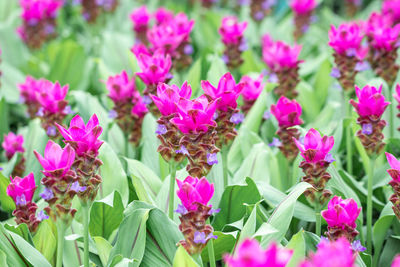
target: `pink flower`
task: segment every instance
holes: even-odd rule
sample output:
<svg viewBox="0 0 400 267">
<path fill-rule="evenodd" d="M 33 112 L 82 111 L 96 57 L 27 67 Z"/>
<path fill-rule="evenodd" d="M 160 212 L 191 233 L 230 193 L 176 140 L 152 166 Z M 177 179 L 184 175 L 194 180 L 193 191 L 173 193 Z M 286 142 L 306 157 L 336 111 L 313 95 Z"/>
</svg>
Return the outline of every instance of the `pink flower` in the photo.
<svg viewBox="0 0 400 267">
<path fill-rule="evenodd" d="M 39 92 L 43 82 L 43 79 L 39 80 L 35 80 L 32 76 L 27 76 L 24 83 L 20 84 L 18 84 L 19 89 L 22 100 L 26 103 L 30 103 L 38 101 L 37 100 L 37 92 Z"/>
<path fill-rule="evenodd" d="M 332 242 L 324 240 L 319 243 L 316 253 L 312 253 L 309 260 L 305 261 L 298 266 L 300 267 L 339 267 L 356 267 L 355 262 L 355 255 L 352 250 L 351 246 L 349 242 L 346 238 L 341 238 L 336 241 Z"/>
<path fill-rule="evenodd" d="M 181 88 L 175 85 L 170 86 L 164 83 L 160 83 L 157 88 L 157 96 L 151 95 L 151 97 L 157 107 L 163 116 L 168 116 L 172 114 L 177 113 L 178 111 L 177 105 L 180 99 L 183 98 L 189 100 L 192 92 L 191 87 L 186 81 Z"/>
<path fill-rule="evenodd" d="M 166 55 L 160 51 L 157 51 L 151 56 L 141 53 L 137 58 L 139 66 L 142 71 L 135 74 L 147 85 L 156 85 L 160 82 L 164 82 L 171 77 L 170 71 L 172 64 L 170 55 Z"/>
<path fill-rule="evenodd" d="M 81 116 L 77 115 L 71 120 L 69 129 L 66 129 L 60 125 L 56 124 L 58 129 L 65 140 L 65 142 L 70 144 L 74 148 L 77 155 L 79 156 L 83 156 L 86 154 L 97 156 L 98 155 L 98 151 L 103 142 L 98 139 L 102 132 L 102 128 L 99 124 L 96 114 L 94 114 L 89 120 L 86 126 Z"/>
<path fill-rule="evenodd" d="M 17 135 L 12 132 L 10 132 L 6 135 L 4 135 L 4 139 L 2 145 L 2 146 L 5 151 L 6 157 L 10 160 L 14 155 L 14 154 L 18 152 L 22 153 L 26 150 L 24 150 L 23 145 L 24 139 L 22 135 Z"/>
<path fill-rule="evenodd" d="M 275 117 L 278 121 L 280 127 L 292 127 L 297 125 L 301 125 L 303 122 L 300 118 L 300 117 L 302 113 L 302 109 L 299 103 L 295 100 L 290 100 L 287 98 L 283 96 L 281 96 L 276 105 L 271 105 L 271 112 Z"/>
<path fill-rule="evenodd" d="M 35 183 L 35 181 L 33 173 L 29 173 L 26 177 L 22 178 L 17 176 L 13 179 L 14 178 L 10 177 L 11 182 L 7 187 L 7 195 L 8 195 L 13 198 L 14 202 L 18 205 L 24 205 L 28 202 L 31 202 L 35 191 L 37 187 Z"/>
<path fill-rule="evenodd" d="M 400 105 L 400 84 L 397 84 L 396 87 L 396 92 L 397 93 L 393 94 L 393 96 Z"/>
<path fill-rule="evenodd" d="M 43 80 L 40 89 L 36 94 L 38 101 L 43 109 L 43 110 L 53 114 L 58 113 L 64 113 L 65 105 L 66 107 L 66 102 L 65 98 L 67 94 L 69 86 L 67 85 L 61 87 L 58 82 L 54 83 L 47 80 Z"/>
<path fill-rule="evenodd" d="M 216 101 L 209 103 L 206 96 L 202 95 L 196 99 L 192 100 L 181 98 L 178 104 L 178 117 L 173 118 L 171 121 L 173 123 L 177 126 L 182 133 L 187 134 L 203 132 L 207 132 L 210 127 L 215 127 L 216 123 L 213 119 L 214 114 L 216 110 Z"/>
<path fill-rule="evenodd" d="M 243 85 L 243 89 L 241 93 L 243 97 L 244 100 L 248 101 L 252 101 L 256 100 L 261 93 L 264 88 L 265 88 L 265 84 L 263 82 L 263 76 L 261 73 L 257 79 L 253 79 L 249 76 L 246 75 L 242 76 L 240 83 L 244 84 Z"/>
<path fill-rule="evenodd" d="M 129 102 L 132 98 L 135 91 L 135 83 L 134 78 L 130 79 L 129 78 L 125 70 L 124 69 L 121 73 L 114 76 L 110 76 L 106 82 L 106 86 L 109 92 L 108 96 L 112 99 L 114 103 L 125 103 Z"/>
<path fill-rule="evenodd" d="M 352 99 L 349 101 L 354 107 L 360 117 L 375 116 L 380 118 L 384 112 L 386 108 L 390 103 L 389 102 L 385 102 L 385 98 L 382 93 L 382 84 L 378 89 L 372 86 L 367 85 L 363 88 L 355 87 L 357 98 L 358 96 L 359 104 Z"/>
<path fill-rule="evenodd" d="M 152 56 L 152 54 L 147 47 L 143 44 L 139 43 L 140 44 L 136 44 L 131 48 L 131 52 L 136 56 L 137 60 L 141 54 L 144 54 L 148 56 Z"/>
<path fill-rule="evenodd" d="M 51 176 L 51 173 L 56 171 L 61 173 L 61 176 L 65 175 L 70 169 L 75 159 L 75 153 L 73 148 L 68 144 L 63 149 L 57 144 L 50 140 L 47 144 L 44 153 L 44 157 L 34 150 L 35 155 L 45 171 L 42 172 L 46 175 Z"/>
<path fill-rule="evenodd" d="M 364 37 L 361 26 L 354 22 L 344 23 L 337 28 L 331 24 L 331 29 L 329 32 L 329 44 L 335 51 L 337 53 L 341 55 L 345 55 L 349 57 L 356 57 L 361 60 L 365 58 L 368 52 L 368 48 L 362 46 L 362 41 Z"/>
<path fill-rule="evenodd" d="M 147 114 L 148 110 L 146 105 L 143 101 L 143 99 L 140 95 L 139 92 L 135 91 L 134 97 L 132 101 L 133 105 L 131 112 L 133 115 L 139 118 L 142 118 Z"/>
<path fill-rule="evenodd" d="M 393 261 L 391 267 L 400 267 L 400 255 L 396 255 L 396 256 Z"/>
<path fill-rule="evenodd" d="M 207 206 L 214 193 L 214 185 L 209 183 L 207 179 L 203 177 L 199 179 L 195 177 L 188 176 L 183 182 L 177 179 L 176 179 L 178 186 L 177 195 L 180 199 L 183 205 L 187 211 L 192 211 L 197 210 L 197 205 L 194 203 L 199 203 L 203 205 Z"/>
<path fill-rule="evenodd" d="M 155 20 L 156 18 L 156 23 L 159 24 L 173 20 L 174 16 L 173 12 L 172 12 L 168 10 L 163 7 L 159 7 L 154 14 Z"/>
<path fill-rule="evenodd" d="M 373 48 L 377 50 L 391 51 L 399 46 L 398 43 L 400 32 L 400 24 L 392 27 L 393 22 L 391 17 L 386 15 L 382 15 L 375 12 L 371 14 L 371 15 L 366 24 L 365 29 L 366 33 L 370 39 L 370 43 Z"/>
<path fill-rule="evenodd" d="M 246 22 L 239 23 L 236 17 L 232 16 L 227 16 L 222 19 L 222 24 L 220 28 L 219 29 L 219 33 L 221 34 L 222 38 L 222 42 L 225 44 L 238 44 L 243 36 L 243 34 L 246 28 L 248 23 Z"/>
<path fill-rule="evenodd" d="M 271 243 L 267 249 L 265 250 L 262 249 L 256 240 L 250 239 L 245 239 L 242 243 L 238 245 L 234 256 L 229 255 L 225 255 L 224 259 L 226 263 L 229 267 L 266 267 L 264 266 L 273 267 L 285 267 L 288 263 L 292 257 L 293 251 L 283 248 L 279 248 L 275 243 Z"/>
<path fill-rule="evenodd" d="M 304 139 L 304 145 L 299 142 L 298 140 L 294 139 L 297 146 L 300 151 L 302 156 L 306 161 L 311 162 L 326 161 L 326 158 L 330 156 L 329 152 L 332 148 L 334 144 L 334 140 L 333 136 L 323 136 L 322 138 L 319 132 L 312 128 L 309 130 Z"/>
<path fill-rule="evenodd" d="M 150 20 L 150 15 L 146 7 L 147 6 L 141 6 L 141 7 L 136 9 L 131 13 L 130 18 L 134 25 L 134 30 L 137 31 L 142 31 L 147 29 L 148 24 Z"/>
<path fill-rule="evenodd" d="M 301 15 L 301 14 L 305 14 L 309 13 L 313 11 L 317 5 L 317 2 L 314 0 L 293 0 L 290 2 L 290 6 L 293 11 L 294 12 Z"/>
<path fill-rule="evenodd" d="M 179 35 L 183 35 L 185 41 L 189 39 L 191 31 L 193 30 L 194 25 L 195 21 L 193 20 L 189 20 L 185 13 L 178 13 L 174 18 L 175 29 Z"/>
<path fill-rule="evenodd" d="M 382 7 L 383 14 L 392 16 L 393 20 L 397 22 L 400 22 L 400 0 L 385 0 Z"/>
<path fill-rule="evenodd" d="M 206 95 L 210 96 L 214 101 L 217 101 L 217 109 L 226 112 L 230 108 L 236 109 L 237 105 L 237 100 L 244 86 L 245 85 L 241 83 L 237 84 L 236 83 L 231 73 L 228 72 L 222 76 L 218 83 L 218 87 L 216 88 L 208 81 L 202 81 L 201 86 Z"/>
<path fill-rule="evenodd" d="M 328 209 L 321 212 L 322 217 L 325 219 L 329 227 L 336 228 L 340 228 L 344 230 L 346 226 L 350 226 L 352 228 L 356 228 L 356 221 L 361 211 L 354 199 L 343 199 L 339 196 L 335 196 L 328 202 Z"/>
<path fill-rule="evenodd" d="M 171 22 L 165 23 L 158 25 L 153 26 L 147 33 L 147 37 L 150 43 L 152 44 L 153 50 L 159 50 L 166 54 L 170 54 L 172 56 L 176 55 L 176 50 L 183 41 L 185 40 L 186 36 L 185 34 L 178 34 L 176 26 L 173 21 Z"/>
<path fill-rule="evenodd" d="M 393 155 L 387 152 L 385 152 L 387 160 L 391 168 L 392 169 L 387 170 L 387 171 L 392 178 L 391 184 L 392 183 L 400 182 L 400 161 L 396 159 Z"/>
<path fill-rule="evenodd" d="M 298 58 L 301 51 L 302 47 L 301 45 L 296 45 L 296 44 L 292 47 L 282 41 L 278 41 L 274 42 L 270 36 L 267 34 L 262 37 L 262 45 L 263 59 L 266 64 L 270 69 L 271 71 L 276 72 L 282 71 L 284 69 L 297 68 L 298 64 L 302 62 Z"/>
<path fill-rule="evenodd" d="M 35 25 L 41 20 L 48 18 L 54 18 L 57 14 L 58 10 L 62 7 L 62 1 L 58 0 L 43 0 L 39 1 L 25 0 L 20 0 L 20 4 L 22 8 L 22 12 L 21 16 L 23 20 L 24 20 L 31 25 Z"/>
</svg>

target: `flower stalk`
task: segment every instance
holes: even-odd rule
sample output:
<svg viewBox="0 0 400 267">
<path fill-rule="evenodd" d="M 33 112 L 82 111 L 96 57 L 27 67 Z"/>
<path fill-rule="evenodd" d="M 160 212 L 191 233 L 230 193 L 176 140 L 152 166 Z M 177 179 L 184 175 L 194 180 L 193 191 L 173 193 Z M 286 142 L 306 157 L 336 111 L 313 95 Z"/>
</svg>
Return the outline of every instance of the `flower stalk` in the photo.
<svg viewBox="0 0 400 267">
<path fill-rule="evenodd" d="M 370 169 L 368 172 L 367 191 L 368 189 L 367 200 L 367 252 L 373 256 L 372 253 L 372 216 L 373 208 L 372 204 L 373 188 L 373 177 L 376 157 L 372 156 L 370 159 L 370 163 L 369 165 Z"/>
<path fill-rule="evenodd" d="M 169 195 L 169 217 L 172 221 L 173 220 L 174 208 L 174 203 L 175 189 L 176 170 L 177 164 L 176 162 L 172 160 L 169 164 L 170 168 L 170 176 Z"/>
</svg>

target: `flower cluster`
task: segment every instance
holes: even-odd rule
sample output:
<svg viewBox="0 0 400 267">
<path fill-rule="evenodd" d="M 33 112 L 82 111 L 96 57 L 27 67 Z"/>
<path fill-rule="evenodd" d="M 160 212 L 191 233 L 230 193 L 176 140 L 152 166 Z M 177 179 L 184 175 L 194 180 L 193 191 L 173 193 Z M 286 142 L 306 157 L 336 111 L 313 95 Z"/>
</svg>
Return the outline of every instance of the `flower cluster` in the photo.
<svg viewBox="0 0 400 267">
<path fill-rule="evenodd" d="M 323 205 L 328 200 L 332 193 L 325 188 L 327 182 L 331 177 L 327 170 L 331 162 L 334 161 L 331 154 L 329 153 L 334 144 L 334 138 L 326 136 L 321 137 L 320 133 L 314 129 L 310 129 L 304 139 L 304 145 L 295 139 L 293 139 L 301 153 L 301 156 L 305 159 L 300 164 L 300 168 L 302 168 L 305 175 L 302 179 L 302 181 L 307 182 L 313 186 L 312 188 L 306 190 L 305 194 L 312 203 L 316 203 L 316 205 Z"/>
<path fill-rule="evenodd" d="M 386 121 L 381 119 L 382 116 L 385 110 L 390 103 L 385 101 L 385 98 L 382 93 L 382 85 L 378 89 L 372 86 L 367 85 L 361 89 L 356 86 L 355 89 L 357 97 L 359 101 L 358 103 L 351 99 L 350 103 L 355 109 L 359 116 L 357 120 L 362 129 L 357 132 L 357 134 L 365 149 L 369 155 L 379 155 L 382 150 L 384 149 L 385 143 L 383 142 L 384 136 L 382 132 L 384 127 L 386 126 Z"/>
<path fill-rule="evenodd" d="M 286 97 L 282 96 L 278 101 L 276 105 L 271 105 L 271 112 L 277 120 L 279 125 L 279 128 L 276 133 L 280 138 L 280 143 L 279 148 L 281 151 L 290 162 L 294 160 L 298 154 L 298 149 L 294 140 L 299 139 L 300 135 L 299 130 L 292 127 L 303 124 L 303 122 L 300 117 L 302 113 L 302 109 L 299 103 L 295 100 L 290 100 Z"/>
<path fill-rule="evenodd" d="M 124 133 L 124 134 L 128 136 L 129 141 L 136 146 L 139 144 L 142 133 L 142 125 L 144 117 L 148 110 L 139 92 L 136 90 L 134 78 L 130 79 L 126 71 L 122 71 L 121 73 L 114 76 L 110 76 L 105 83 L 109 92 L 108 96 L 114 103 L 113 113 L 115 114 L 115 120 Z"/>
<path fill-rule="evenodd" d="M 338 28 L 332 25 L 329 34 L 329 45 L 334 49 L 334 58 L 336 66 L 332 71 L 332 76 L 338 79 L 339 83 L 345 91 L 353 90 L 355 83 L 355 77 L 359 70 L 368 52 L 368 47 L 363 47 L 362 42 L 364 35 L 361 26 L 353 22 L 341 24 Z"/>
<path fill-rule="evenodd" d="M 311 22 L 313 12 L 317 5 L 317 2 L 314 0 L 293 0 L 290 2 L 290 6 L 294 14 L 294 22 L 295 26 L 294 35 L 294 39 L 297 40 L 307 31 Z"/>
<path fill-rule="evenodd" d="M 18 27 L 17 32 L 21 38 L 27 45 L 29 48 L 36 49 L 40 48 L 44 43 L 56 36 L 56 19 L 58 11 L 61 7 L 64 1 L 60 0 L 20 0 L 20 5 L 22 9 L 21 17 L 23 22 L 22 26 Z"/>
<path fill-rule="evenodd" d="M 219 29 L 219 33 L 221 34 L 222 42 L 224 43 L 225 47 L 223 58 L 224 62 L 226 63 L 228 67 L 233 69 L 239 67 L 243 63 L 243 59 L 241 57 L 242 52 L 247 49 L 247 44 L 246 40 L 243 35 L 245 30 L 247 27 L 247 22 L 243 22 L 239 23 L 236 17 L 233 16 L 223 17 L 221 26 Z"/>
<path fill-rule="evenodd" d="M 257 77 L 259 78 L 254 79 L 249 76 L 246 75 L 242 76 L 240 83 L 243 84 L 243 89 L 241 93 L 244 102 L 242 106 L 241 107 L 241 111 L 242 109 L 243 113 L 247 114 L 253 105 L 254 104 L 265 87 L 265 83 L 263 83 L 263 76 L 262 74 Z"/>
<path fill-rule="evenodd" d="M 289 262 L 292 256 L 293 251 L 288 249 L 278 247 L 277 243 L 271 243 L 266 250 L 262 249 L 256 240 L 250 239 L 246 239 L 239 244 L 235 251 L 235 255 L 225 255 L 224 259 L 228 267 L 253 267 L 258 266 L 285 267 Z"/>
<path fill-rule="evenodd" d="M 151 18 L 151 13 L 150 15 L 145 5 L 141 7 L 136 9 L 131 13 L 130 18 L 133 24 L 133 29 L 135 33 L 136 39 L 139 42 L 144 44 L 148 44 L 147 36 L 147 32 L 149 27 L 149 23 Z"/>
<path fill-rule="evenodd" d="M 22 135 L 17 135 L 12 132 L 11 132 L 6 135 L 4 135 L 4 139 L 2 145 L 3 149 L 5 150 L 5 154 L 8 160 L 11 160 L 16 153 L 21 153 L 22 155 L 18 162 L 15 164 L 14 169 L 12 175 L 15 176 L 22 176 L 25 170 L 25 159 L 23 155 L 25 151 L 23 147 L 23 145 L 24 139 Z"/>
<path fill-rule="evenodd" d="M 118 0 L 76 0 L 81 3 L 82 9 L 82 15 L 85 20 L 89 23 L 95 23 L 98 17 L 104 12 L 114 12 L 118 5 Z"/>
<path fill-rule="evenodd" d="M 298 94 L 295 89 L 300 80 L 298 72 L 299 70 L 299 64 L 303 62 L 298 59 L 300 53 L 302 48 L 300 45 L 295 45 L 292 47 L 285 43 L 281 41 L 273 41 L 271 37 L 267 34 L 262 37 L 262 47 L 263 59 L 268 68 L 269 68 L 271 81 L 273 77 L 278 80 L 278 85 L 275 89 L 275 93 L 279 96 L 283 95 L 289 98 L 295 98 Z"/>
<path fill-rule="evenodd" d="M 182 205 L 178 205 L 176 212 L 180 213 L 180 218 L 181 223 L 178 227 L 183 234 L 185 239 L 179 242 L 187 251 L 190 255 L 199 254 L 204 249 L 210 239 L 216 239 L 217 237 L 213 234 L 214 230 L 212 226 L 206 223 L 207 219 L 214 213 L 218 211 L 212 209 L 212 206 L 208 204 L 214 193 L 214 185 L 209 183 L 205 177 L 199 178 L 189 176 L 183 181 L 176 179 L 178 186 L 177 196 L 181 199 Z"/>
<path fill-rule="evenodd" d="M 383 14 L 391 17 L 393 21 L 393 23 L 400 23 L 400 1 L 398 0 L 385 0 L 384 2 L 383 0 L 383 4 L 382 8 Z"/>
<path fill-rule="evenodd" d="M 394 193 L 390 198 L 390 200 L 393 204 L 393 210 L 397 217 L 400 219 L 400 161 L 396 159 L 393 155 L 389 153 L 385 153 L 387 158 L 387 160 L 391 168 L 391 169 L 387 170 L 392 179 L 389 183 L 392 186 Z"/>
</svg>

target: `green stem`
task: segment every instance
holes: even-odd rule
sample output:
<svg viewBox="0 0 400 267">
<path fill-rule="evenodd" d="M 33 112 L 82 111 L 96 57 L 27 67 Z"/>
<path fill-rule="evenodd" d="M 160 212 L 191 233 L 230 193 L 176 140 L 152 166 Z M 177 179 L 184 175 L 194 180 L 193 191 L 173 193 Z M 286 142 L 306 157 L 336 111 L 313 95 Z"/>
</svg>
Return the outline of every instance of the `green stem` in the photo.
<svg viewBox="0 0 400 267">
<path fill-rule="evenodd" d="M 373 174 L 375 162 L 375 158 L 373 155 L 370 159 L 370 169 L 368 173 L 368 183 L 367 188 L 368 186 L 367 205 L 367 251 L 372 257 L 372 203 L 373 187 L 372 189 L 373 181 Z"/>
<path fill-rule="evenodd" d="M 350 174 L 352 174 L 352 169 L 353 171 L 352 164 L 352 134 L 351 120 L 349 124 L 346 128 L 346 150 L 347 168 L 347 172 Z M 350 93 L 346 92 L 344 92 L 344 98 L 345 104 L 344 102 L 346 113 L 346 118 L 352 119 L 351 118 L 351 107 L 349 103 Z"/>
<path fill-rule="evenodd" d="M 321 222 L 320 209 L 321 211 L 320 204 L 317 202 L 315 204 L 315 209 L 316 223 L 316 227 L 315 232 L 318 237 L 321 237 Z M 317 201 L 318 201 L 319 198 L 317 198 Z"/>
<path fill-rule="evenodd" d="M 58 219 L 57 223 L 56 221 L 57 229 L 57 250 L 56 267 L 62 267 L 63 263 L 63 257 L 64 243 L 64 239 L 66 228 L 66 226 L 64 222 L 59 218 Z"/>
<path fill-rule="evenodd" d="M 391 87 L 389 87 L 389 103 L 390 101 L 389 108 L 389 122 L 390 138 L 394 138 L 394 134 L 395 130 L 394 125 L 394 118 L 393 109 L 394 105 L 393 100 L 393 96 L 391 92 Z"/>
<path fill-rule="evenodd" d="M 128 157 L 129 151 L 129 135 L 127 134 L 125 134 L 125 142 L 124 153 L 125 157 L 130 158 Z"/>
<path fill-rule="evenodd" d="M 224 190 L 228 185 L 228 150 L 227 146 L 223 145 L 221 152 L 222 153 L 221 157 L 222 155 L 223 174 Z"/>
<path fill-rule="evenodd" d="M 84 267 L 89 267 L 89 221 L 90 203 L 86 202 L 81 202 L 82 208 L 82 223 L 84 228 L 83 232 L 84 242 Z"/>
<path fill-rule="evenodd" d="M 174 206 L 174 199 L 175 193 L 174 191 L 176 175 L 176 163 L 173 161 L 171 161 L 170 164 L 170 178 L 169 197 L 169 217 L 172 221 L 173 220 Z"/>
<path fill-rule="evenodd" d="M 215 256 L 214 252 L 213 239 L 210 239 L 207 246 L 208 248 L 209 259 L 210 267 L 216 267 L 216 263 Z M 207 224 L 211 223 L 210 222 L 209 218 L 207 221 Z"/>
</svg>

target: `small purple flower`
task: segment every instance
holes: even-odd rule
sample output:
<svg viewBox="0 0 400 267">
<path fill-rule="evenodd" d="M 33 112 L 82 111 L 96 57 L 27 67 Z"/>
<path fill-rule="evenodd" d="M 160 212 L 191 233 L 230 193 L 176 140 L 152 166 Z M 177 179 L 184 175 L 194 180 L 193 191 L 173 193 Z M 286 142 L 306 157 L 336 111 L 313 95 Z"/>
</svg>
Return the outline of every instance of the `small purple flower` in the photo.
<svg viewBox="0 0 400 267">
<path fill-rule="evenodd" d="M 259 11 L 254 14 L 254 19 L 258 21 L 262 20 L 264 17 L 264 13 L 261 11 Z"/>
<path fill-rule="evenodd" d="M 229 59 L 227 55 L 223 54 L 225 55 L 222 55 L 222 59 L 225 64 L 228 64 L 229 63 Z"/>
<path fill-rule="evenodd" d="M 330 163 L 334 163 L 332 162 L 336 161 L 333 157 L 331 153 L 328 153 L 325 157 L 325 161 Z"/>
<path fill-rule="evenodd" d="M 357 55 L 357 50 L 353 48 L 350 48 L 346 50 L 346 55 L 349 57 L 353 57 Z"/>
<path fill-rule="evenodd" d="M 208 153 L 207 156 L 207 164 L 210 165 L 218 164 L 217 153 Z"/>
<path fill-rule="evenodd" d="M 270 71 L 267 69 L 263 69 L 261 73 L 262 73 L 263 76 L 269 76 L 270 75 Z"/>
<path fill-rule="evenodd" d="M 238 5 L 241 6 L 249 5 L 250 4 L 250 0 L 238 0 Z"/>
<path fill-rule="evenodd" d="M 263 119 L 268 120 L 269 120 L 271 116 L 271 112 L 268 110 L 266 111 L 265 111 L 263 115 Z"/>
<path fill-rule="evenodd" d="M 331 76 L 332 77 L 337 79 L 341 77 L 341 74 L 339 69 L 335 67 L 333 68 L 332 69 L 330 74 Z"/>
<path fill-rule="evenodd" d="M 238 124 L 242 122 L 243 122 L 245 117 L 243 113 L 236 113 L 232 115 L 230 119 L 230 123 L 231 122 L 235 124 Z"/>
<path fill-rule="evenodd" d="M 22 194 L 21 196 L 17 196 L 16 199 L 16 205 L 19 206 L 25 206 L 27 204 L 26 200 L 25 195 Z"/>
<path fill-rule="evenodd" d="M 186 208 L 181 204 L 178 204 L 178 206 L 176 210 L 174 211 L 177 213 L 182 214 L 186 214 L 188 212 Z"/>
<path fill-rule="evenodd" d="M 45 33 L 49 35 L 54 33 L 55 31 L 55 27 L 53 25 L 47 24 L 44 29 Z"/>
<path fill-rule="evenodd" d="M 207 239 L 204 232 L 202 232 L 196 231 L 194 234 L 194 243 L 198 244 L 202 243 L 200 244 L 205 244 L 207 241 Z"/>
<path fill-rule="evenodd" d="M 363 124 L 362 127 L 362 133 L 367 135 L 371 135 L 373 131 L 373 129 L 372 124 L 366 123 L 368 124 Z"/>
<path fill-rule="evenodd" d="M 310 18 L 310 23 L 316 23 L 318 20 L 318 16 L 314 14 L 314 16 L 313 14 Z"/>
<path fill-rule="evenodd" d="M 39 194 L 41 198 L 42 197 L 45 200 L 49 200 L 53 198 L 54 196 L 54 195 L 51 189 L 50 189 L 46 187 L 45 187 L 42 193 Z"/>
<path fill-rule="evenodd" d="M 152 103 L 152 99 L 148 96 L 146 95 L 145 94 L 142 98 L 143 103 L 147 105 Z"/>
<path fill-rule="evenodd" d="M 278 83 L 279 80 L 277 75 L 275 73 L 271 73 L 268 80 L 270 83 Z"/>
<path fill-rule="evenodd" d="M 367 249 L 363 246 L 362 247 L 360 240 L 355 240 L 351 245 L 352 249 L 356 252 L 363 252 Z"/>
<path fill-rule="evenodd" d="M 168 73 L 167 75 L 166 73 L 166 79 L 172 79 L 174 77 L 172 73 Z M 151 103 L 151 102 L 150 101 L 150 103 Z"/>
<path fill-rule="evenodd" d="M 70 105 L 68 105 L 64 108 L 63 112 L 66 114 L 73 114 L 74 112 L 73 113 L 72 109 Z"/>
<path fill-rule="evenodd" d="M 206 240 L 208 241 L 210 239 L 216 239 L 219 237 L 215 235 L 214 236 L 211 232 L 207 237 Z"/>
<path fill-rule="evenodd" d="M 328 238 L 324 236 L 322 236 L 320 237 L 320 241 L 317 245 L 317 249 L 321 243 L 326 242 L 330 242 Z"/>
<path fill-rule="evenodd" d="M 78 193 L 80 192 L 84 192 L 86 190 L 86 186 L 80 186 L 78 182 L 75 182 L 71 185 L 70 190 L 74 191 Z"/>
<path fill-rule="evenodd" d="M 213 115 L 213 120 L 216 120 L 219 116 L 218 112 L 216 111 Z"/>
<path fill-rule="evenodd" d="M 52 126 L 50 126 L 48 127 L 46 132 L 48 136 L 55 136 L 57 135 L 57 131 L 56 127 Z"/>
<path fill-rule="evenodd" d="M 361 62 L 357 62 L 356 67 L 355 65 L 355 70 L 358 72 L 362 72 L 367 70 L 370 69 L 370 65 L 367 61 L 363 61 Z"/>
<path fill-rule="evenodd" d="M 269 145 L 271 147 L 278 147 L 282 145 L 281 141 L 277 138 L 274 137 L 273 140 Z"/>
<path fill-rule="evenodd" d="M 50 217 L 46 215 L 43 210 L 42 210 L 38 212 L 36 216 L 39 221 L 42 221 L 49 218 Z"/>
<path fill-rule="evenodd" d="M 180 148 L 181 149 L 176 150 L 175 153 L 180 154 L 189 155 L 188 151 L 185 146 L 182 145 Z"/>
<path fill-rule="evenodd" d="M 243 37 L 243 39 L 239 46 L 239 51 L 243 52 L 244 51 L 248 50 L 248 45 L 245 39 Z"/>
<path fill-rule="evenodd" d="M 210 215 L 212 215 L 220 212 L 220 208 L 216 209 L 210 209 L 208 213 Z"/>
<path fill-rule="evenodd" d="M 44 115 L 44 111 L 42 107 L 40 108 L 39 109 L 36 114 L 36 116 L 41 117 Z"/>
<path fill-rule="evenodd" d="M 298 139 L 301 144 L 304 145 L 305 138 L 306 137 L 302 136 Z"/>
<path fill-rule="evenodd" d="M 263 10 L 267 10 L 271 8 L 274 4 L 275 6 L 276 1 L 274 0 L 265 0 L 262 4 L 261 6 Z"/>
<path fill-rule="evenodd" d="M 82 15 L 85 20 L 88 21 L 90 18 L 90 14 L 88 12 L 84 12 Z"/>
<path fill-rule="evenodd" d="M 118 114 L 115 110 L 110 110 L 108 114 L 108 118 L 113 119 L 117 118 Z"/>
<path fill-rule="evenodd" d="M 193 46 L 191 44 L 187 44 L 186 46 L 185 44 L 184 50 L 184 54 L 188 55 L 192 55 L 194 51 Z"/>
<path fill-rule="evenodd" d="M 156 134 L 161 135 L 165 134 L 167 131 L 167 129 L 165 125 L 158 124 L 157 127 L 156 131 L 155 132 Z"/>
<path fill-rule="evenodd" d="M 308 25 L 304 25 L 301 30 L 304 34 L 305 33 L 308 31 L 310 26 Z"/>
</svg>

